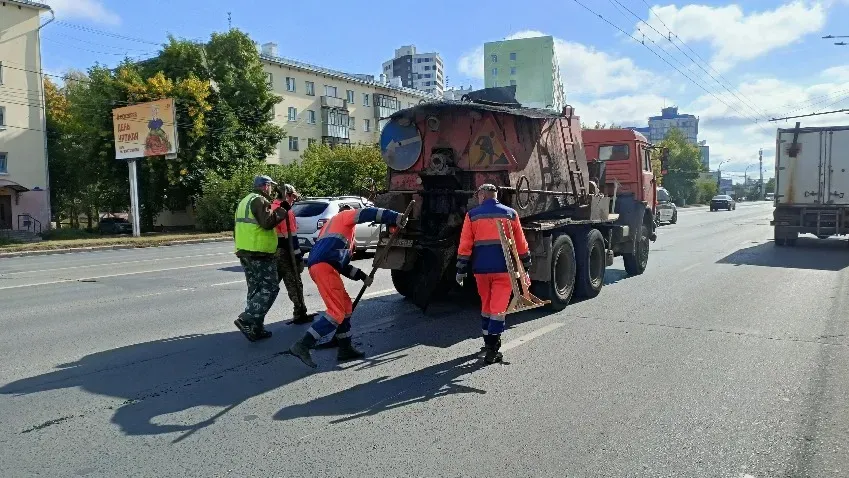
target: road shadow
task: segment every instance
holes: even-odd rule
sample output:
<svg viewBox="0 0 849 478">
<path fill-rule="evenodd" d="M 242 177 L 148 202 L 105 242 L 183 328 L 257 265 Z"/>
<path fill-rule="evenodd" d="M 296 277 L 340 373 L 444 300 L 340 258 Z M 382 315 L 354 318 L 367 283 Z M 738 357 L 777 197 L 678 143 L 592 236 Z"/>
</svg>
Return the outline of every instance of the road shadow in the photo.
<svg viewBox="0 0 849 478">
<path fill-rule="evenodd" d="M 343 365 L 336 364 L 335 350 L 315 350 L 314 356 L 319 365 L 319 370 L 309 369 L 294 358 L 282 353 L 293 341 L 301 337 L 307 327 L 274 322 L 267 325 L 274 335 L 267 340 L 250 344 L 239 331 L 188 335 L 136 344 L 90 354 L 76 361 L 59 365 L 48 373 L 19 380 L 0 386 L 0 394 L 22 398 L 21 404 L 39 393 L 70 389 L 75 389 L 118 400 L 87 411 L 56 410 L 56 416 L 46 423 L 32 423 L 21 433 L 40 430 L 74 415 L 105 413 L 124 435 L 145 436 L 176 434 L 172 442 L 176 443 L 211 425 L 247 400 L 295 382 L 315 373 L 343 373 L 348 368 L 369 369 L 406 358 L 410 349 L 419 345 L 446 348 L 471 338 L 480 339 L 480 316 L 478 307 L 441 305 L 437 314 L 422 314 L 416 307 L 397 296 L 364 299 L 353 314 L 354 340 L 369 355 L 365 360 Z M 409 389 L 414 382 L 425 381 L 415 391 L 414 401 L 430 400 L 452 393 L 483 393 L 457 385 L 457 379 L 475 369 L 463 358 L 390 380 L 384 379 L 355 386 L 353 390 L 354 406 L 335 401 L 334 396 L 316 399 L 314 414 L 366 413 L 378 405 L 367 406 L 377 394 L 400 388 Z M 508 328 L 551 314 L 543 308 L 508 316 Z M 219 407 L 219 411 L 199 420 L 197 407 Z M 393 399 L 379 406 L 396 408 L 405 404 L 399 399 Z M 482 342 L 471 345 L 469 352 L 477 352 Z M 296 413 L 308 414 L 301 404 Z M 293 409 L 279 416 L 289 416 Z"/>
<path fill-rule="evenodd" d="M 604 276 L 604 285 L 611 285 L 616 283 L 629 277 L 627 273 L 624 269 L 618 269 L 606 268 Z"/>
<path fill-rule="evenodd" d="M 274 419 L 283 421 L 306 417 L 333 416 L 344 416 L 329 423 L 336 424 L 378 414 L 387 411 L 414 404 L 427 402 L 438 398 L 456 394 L 487 394 L 485 390 L 467 386 L 461 383 L 461 378 L 482 368 L 483 363 L 477 359 L 476 354 L 471 354 L 396 377 L 382 376 L 339 392 L 315 399 L 302 404 L 286 406 L 274 415 Z"/>
<path fill-rule="evenodd" d="M 243 273 L 244 271 L 243 267 L 240 265 L 236 266 L 232 266 L 224 267 L 217 269 L 220 271 L 226 272 Z"/>
<path fill-rule="evenodd" d="M 717 261 L 718 264 L 746 265 L 769 267 L 831 271 L 839 271 L 849 267 L 849 248 L 845 239 L 830 238 L 824 240 L 811 237 L 799 237 L 795 246 L 776 247 L 773 240 L 741 249 Z"/>
</svg>

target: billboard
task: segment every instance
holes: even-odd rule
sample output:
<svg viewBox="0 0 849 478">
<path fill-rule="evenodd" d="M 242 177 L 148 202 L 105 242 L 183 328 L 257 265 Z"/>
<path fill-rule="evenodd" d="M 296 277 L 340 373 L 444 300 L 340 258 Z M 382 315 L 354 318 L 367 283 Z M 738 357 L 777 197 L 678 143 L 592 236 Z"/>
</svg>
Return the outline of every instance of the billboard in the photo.
<svg viewBox="0 0 849 478">
<path fill-rule="evenodd" d="M 175 122 L 175 103 L 173 99 L 163 99 L 155 101 L 113 109 L 113 124 L 116 155 L 116 159 L 129 159 L 163 155 L 177 154 L 177 130 Z"/>
</svg>

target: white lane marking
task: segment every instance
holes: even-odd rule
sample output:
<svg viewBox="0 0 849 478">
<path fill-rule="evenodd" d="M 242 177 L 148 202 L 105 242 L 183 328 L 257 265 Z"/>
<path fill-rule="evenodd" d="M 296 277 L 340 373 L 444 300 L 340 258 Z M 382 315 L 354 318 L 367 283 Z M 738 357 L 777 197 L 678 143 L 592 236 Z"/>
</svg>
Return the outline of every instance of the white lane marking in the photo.
<svg viewBox="0 0 849 478">
<path fill-rule="evenodd" d="M 524 344 L 543 335 L 555 330 L 567 324 L 563 322 L 557 322 L 548 325 L 529 333 L 508 342 L 501 347 L 501 351 L 506 351 Z"/>
<path fill-rule="evenodd" d="M 5 290 L 54 284 L 72 282 L 82 282 L 99 279 L 136 275 L 168 271 L 189 269 L 203 267 L 229 264 L 238 263 L 238 261 L 227 261 L 223 262 L 219 262 L 177 267 L 143 271 L 139 271 L 122 273 L 96 276 L 74 279 L 64 279 L 33 284 L 25 284 L 10 286 L 0 287 L 0 290 Z"/>
<path fill-rule="evenodd" d="M 117 266 L 117 265 L 132 264 L 168 260 L 173 260 L 214 256 L 228 254 L 232 254 L 232 252 L 223 252 L 221 253 L 215 253 L 195 255 L 171 257 L 165 257 L 130 261 L 126 261 L 107 263 L 82 265 L 78 266 L 71 266 L 58 268 L 35 270 L 29 270 L 16 272 L 0 273 L 0 276 L 7 276 L 19 274 L 24 274 L 59 271 L 85 268 Z"/>
<path fill-rule="evenodd" d="M 382 290 L 376 291 L 369 293 L 363 294 L 363 298 L 368 297 L 372 297 L 382 295 L 388 295 L 396 292 L 395 289 L 386 289 Z"/>
<path fill-rule="evenodd" d="M 239 280 L 224 282 L 220 283 L 210 284 L 209 287 L 213 287 L 226 285 L 230 285 L 239 283 L 243 283 L 245 282 L 244 278 Z"/>
<path fill-rule="evenodd" d="M 686 272 L 695 268 L 701 265 L 700 263 L 695 263 L 680 270 L 679 273 L 681 273 Z"/>
</svg>

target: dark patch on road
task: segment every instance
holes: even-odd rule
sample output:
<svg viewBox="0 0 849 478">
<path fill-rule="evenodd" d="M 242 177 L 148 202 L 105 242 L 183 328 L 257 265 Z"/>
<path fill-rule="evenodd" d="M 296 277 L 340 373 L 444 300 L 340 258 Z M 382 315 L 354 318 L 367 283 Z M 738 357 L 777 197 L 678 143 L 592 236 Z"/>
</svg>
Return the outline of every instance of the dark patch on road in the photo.
<svg viewBox="0 0 849 478">
<path fill-rule="evenodd" d="M 84 476 L 88 475 L 97 471 L 97 469 L 93 467 L 88 467 L 86 468 L 82 468 L 78 470 L 75 471 L 75 475 L 80 476 Z"/>
<path fill-rule="evenodd" d="M 849 249 L 845 240 L 823 240 L 805 237 L 800 237 L 796 246 L 790 246 L 778 247 L 771 241 L 740 249 L 717 261 L 718 264 L 747 265 L 796 269 L 803 269 L 829 271 L 840 271 L 849 267 Z"/>
<path fill-rule="evenodd" d="M 244 421 L 252 421 L 257 419 L 259 417 L 256 415 L 247 415 L 244 417 Z"/>
<path fill-rule="evenodd" d="M 73 415 L 69 415 L 71 416 L 67 416 L 47 421 L 41 424 L 25 430 L 20 433 L 23 434 L 29 433 L 33 431 L 37 431 L 48 427 L 65 421 L 76 417 Z"/>
</svg>

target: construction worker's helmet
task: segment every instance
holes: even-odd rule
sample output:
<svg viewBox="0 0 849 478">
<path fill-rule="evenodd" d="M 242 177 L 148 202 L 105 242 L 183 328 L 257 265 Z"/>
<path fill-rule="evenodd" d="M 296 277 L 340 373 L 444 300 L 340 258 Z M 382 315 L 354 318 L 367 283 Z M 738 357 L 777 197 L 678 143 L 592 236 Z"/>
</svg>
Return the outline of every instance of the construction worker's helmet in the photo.
<svg viewBox="0 0 849 478">
<path fill-rule="evenodd" d="M 497 192 L 497 188 L 494 184 L 488 183 L 486 183 L 479 186 L 478 191 L 488 191 Z"/>
</svg>

